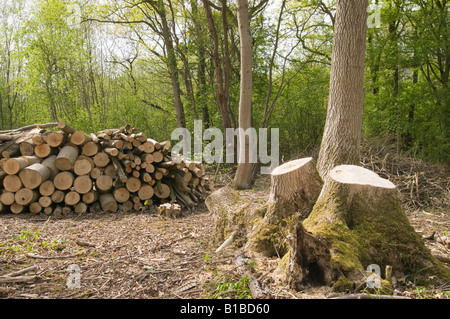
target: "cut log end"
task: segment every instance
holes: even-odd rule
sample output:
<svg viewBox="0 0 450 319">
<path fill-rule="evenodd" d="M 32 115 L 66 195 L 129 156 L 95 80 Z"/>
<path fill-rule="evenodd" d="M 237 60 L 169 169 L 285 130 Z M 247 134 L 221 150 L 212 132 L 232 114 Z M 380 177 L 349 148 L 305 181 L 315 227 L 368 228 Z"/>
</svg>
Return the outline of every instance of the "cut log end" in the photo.
<svg viewBox="0 0 450 319">
<path fill-rule="evenodd" d="M 397 188 L 393 183 L 386 179 L 382 178 L 376 173 L 366 169 L 362 167 L 351 165 L 341 165 L 336 167 L 329 172 L 329 176 L 334 180 L 339 183 L 350 184 L 367 185 L 377 187 L 392 189 Z"/>
<path fill-rule="evenodd" d="M 2 210 L 8 210 L 15 213 L 26 212 L 53 214 L 67 214 L 75 212 L 97 211 L 101 206 L 108 211 L 116 211 L 119 202 L 120 209 L 144 209 L 150 205 L 158 205 L 166 203 L 179 203 L 181 207 L 191 209 L 207 197 L 205 190 L 212 190 L 205 178 L 205 169 L 201 163 L 174 162 L 169 151 L 171 146 L 170 141 L 160 143 L 147 137 L 144 132 L 135 132 L 136 128 L 128 125 L 115 129 L 107 129 L 99 132 L 87 134 L 72 127 L 63 121 L 41 127 L 37 125 L 29 126 L 19 129 L 20 135 L 12 136 L 7 134 L 0 136 L 0 146 L 3 158 L 0 158 L 0 182 L 2 187 L 0 201 Z M 60 131 L 47 131 L 42 128 L 59 126 Z"/>
</svg>

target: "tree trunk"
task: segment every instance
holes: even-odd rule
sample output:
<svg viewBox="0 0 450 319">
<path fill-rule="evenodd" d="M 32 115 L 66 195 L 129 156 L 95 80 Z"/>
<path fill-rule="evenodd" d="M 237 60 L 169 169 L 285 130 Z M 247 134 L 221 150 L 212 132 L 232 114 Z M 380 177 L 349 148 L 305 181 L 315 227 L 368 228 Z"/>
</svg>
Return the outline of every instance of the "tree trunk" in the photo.
<svg viewBox="0 0 450 319">
<path fill-rule="evenodd" d="M 74 208 L 74 211 L 79 214 L 83 214 L 87 212 L 88 208 L 87 204 L 83 202 L 81 202 L 81 201 L 77 203 Z"/>
<path fill-rule="evenodd" d="M 51 197 L 49 196 L 41 196 L 38 201 L 42 208 L 44 208 L 49 207 L 52 203 Z"/>
<path fill-rule="evenodd" d="M 69 192 L 65 194 L 64 201 L 66 205 L 73 206 L 77 204 L 81 199 L 81 197 L 79 193 L 75 191 L 69 191 Z"/>
<path fill-rule="evenodd" d="M 55 190 L 55 188 L 54 184 L 52 180 L 48 180 L 44 182 L 39 186 L 39 192 L 41 195 L 42 196 L 51 196 Z"/>
<path fill-rule="evenodd" d="M 113 191 L 113 195 L 115 199 L 118 203 L 123 203 L 129 200 L 130 198 L 130 193 L 128 189 L 124 187 L 119 187 L 121 188 L 117 188 Z"/>
<path fill-rule="evenodd" d="M 15 193 L 15 201 L 17 204 L 25 206 L 30 204 L 38 199 L 38 191 L 27 188 L 22 188 L 22 189 Z"/>
<path fill-rule="evenodd" d="M 93 183 L 91 179 L 88 175 L 84 175 L 82 176 L 77 176 L 74 181 L 73 185 L 75 190 L 76 191 L 81 194 L 84 194 L 90 192 L 93 186 Z"/>
<path fill-rule="evenodd" d="M 364 66 L 367 26 L 367 14 L 368 0 L 339 0 L 337 4 L 330 78 L 330 88 L 328 109 L 325 127 L 317 165 L 320 175 L 324 179 L 329 171 L 337 165 L 344 164 L 360 164 L 359 150 L 362 131 L 363 99 L 364 95 L 363 88 Z"/>
<path fill-rule="evenodd" d="M 73 166 L 73 171 L 76 175 L 80 176 L 90 174 L 90 173 L 94 167 L 94 160 L 90 157 L 82 155 L 79 155 Z"/>
<path fill-rule="evenodd" d="M 66 123 L 62 121 L 59 121 L 57 125 L 62 131 L 68 134 L 72 134 L 72 133 L 76 132 L 76 129 L 72 127 Z"/>
<path fill-rule="evenodd" d="M 17 214 L 22 213 L 24 209 L 24 206 L 16 203 L 14 203 L 9 207 L 11 208 L 9 208 L 12 213 Z"/>
<path fill-rule="evenodd" d="M 7 175 L 3 180 L 3 186 L 6 191 L 11 192 L 15 192 L 19 190 L 19 189 L 23 187 L 23 184 L 19 176 L 17 175 Z"/>
<path fill-rule="evenodd" d="M 20 151 L 20 154 L 23 156 L 29 156 L 34 155 L 34 150 L 36 145 L 34 143 L 31 139 L 26 141 L 21 142 L 19 147 Z"/>
<path fill-rule="evenodd" d="M 51 198 L 52 202 L 57 203 L 62 203 L 64 200 L 65 195 L 64 191 L 60 190 L 55 190 L 51 196 Z"/>
<path fill-rule="evenodd" d="M 42 164 L 50 170 L 50 175 L 49 179 L 53 180 L 55 176 L 59 173 L 59 170 L 56 168 L 55 163 L 57 156 L 55 155 L 50 155 L 49 157 L 45 158 L 42 162 Z"/>
<path fill-rule="evenodd" d="M 235 126 L 234 120 L 229 105 L 226 104 L 223 79 L 223 72 L 220 61 L 219 48 L 219 44 L 217 32 L 214 22 L 210 4 L 209 4 L 208 0 L 202 0 L 207 18 L 208 22 L 208 26 L 210 31 L 212 44 L 213 44 L 212 53 L 212 58 L 213 58 L 216 77 L 216 84 L 218 104 L 219 112 L 221 116 L 222 121 L 223 129 L 230 128 L 234 128 Z"/>
<path fill-rule="evenodd" d="M 161 19 L 162 31 L 163 40 L 166 47 L 167 59 L 167 63 L 171 80 L 172 86 L 177 123 L 178 127 L 182 128 L 186 128 L 186 123 L 183 104 L 181 100 L 181 91 L 179 81 L 179 71 L 178 69 L 176 55 L 167 20 L 164 2 L 160 0 L 158 2 L 158 11 Z"/>
<path fill-rule="evenodd" d="M 146 200 L 150 199 L 154 195 L 154 191 L 152 186 L 144 184 L 144 185 L 141 186 L 138 192 L 138 196 L 140 199 L 145 201 Z"/>
<path fill-rule="evenodd" d="M 236 0 L 238 21 L 240 40 L 241 69 L 240 90 L 239 117 L 239 127 L 245 131 L 252 126 L 251 116 L 252 104 L 251 106 L 252 94 L 252 69 L 253 65 L 252 60 L 252 46 L 251 48 L 252 39 L 250 31 L 250 23 L 247 0 Z M 239 136 L 240 142 L 239 156 L 244 158 L 244 162 L 240 159 L 234 181 L 234 186 L 238 189 L 249 189 L 252 185 L 252 173 L 253 163 L 250 163 L 250 149 L 249 136 L 243 135 L 245 136 Z"/>
<path fill-rule="evenodd" d="M 9 158 L 3 165 L 3 171 L 9 175 L 17 174 L 20 170 L 26 167 L 36 163 L 40 163 L 41 159 L 35 156 L 21 156 L 23 157 L 13 158 Z"/>
<path fill-rule="evenodd" d="M 105 152 L 101 151 L 103 152 L 97 152 L 99 153 L 95 154 L 94 158 L 93 158 L 95 166 L 99 168 L 103 168 L 107 166 L 109 164 L 110 160 L 109 156 Z"/>
<path fill-rule="evenodd" d="M 97 143 L 90 141 L 83 145 L 82 150 L 82 154 L 88 156 L 93 156 L 97 153 L 99 148 Z"/>
<path fill-rule="evenodd" d="M 93 190 L 91 190 L 91 191 L 87 193 L 82 195 L 82 201 L 87 204 L 91 204 L 97 201 L 98 197 L 98 192 Z"/>
<path fill-rule="evenodd" d="M 99 192 L 105 193 L 110 191 L 112 189 L 113 185 L 113 181 L 111 177 L 107 175 L 102 175 L 98 178 L 97 178 L 95 182 L 96 188 Z"/>
<path fill-rule="evenodd" d="M 70 142 L 78 146 L 82 146 L 89 142 L 93 141 L 92 140 L 91 136 L 84 133 L 85 132 L 79 131 L 78 130 L 73 133 L 72 133 L 70 138 Z"/>
<path fill-rule="evenodd" d="M 15 201 L 15 193 L 13 192 L 6 191 L 2 193 L 0 197 L 0 201 L 3 205 L 7 206 L 12 205 Z"/>
<path fill-rule="evenodd" d="M 58 132 L 60 131 L 56 132 L 50 132 L 46 139 L 47 144 L 48 144 L 52 147 L 60 147 L 60 146 L 65 144 L 68 139 L 68 133 L 64 132 Z M 62 124 L 60 125 L 64 127 L 66 127 L 62 125 Z"/>
<path fill-rule="evenodd" d="M 49 144 L 45 143 L 38 145 L 36 145 L 34 151 L 35 155 L 41 158 L 45 158 L 51 155 L 51 154 L 55 154 L 57 153 L 57 149 L 53 148 L 51 148 Z"/>
</svg>

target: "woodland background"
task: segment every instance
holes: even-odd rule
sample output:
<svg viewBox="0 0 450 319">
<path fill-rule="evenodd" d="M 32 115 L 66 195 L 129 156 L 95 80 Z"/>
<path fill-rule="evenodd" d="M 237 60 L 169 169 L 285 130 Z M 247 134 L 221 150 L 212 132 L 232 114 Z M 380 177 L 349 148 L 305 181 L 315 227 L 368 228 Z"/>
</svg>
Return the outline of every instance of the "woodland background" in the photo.
<svg viewBox="0 0 450 319">
<path fill-rule="evenodd" d="M 218 110 L 223 106 L 230 115 L 232 122 L 237 123 L 240 73 L 239 39 L 235 2 L 224 0 L 143 1 L 135 0 L 108 1 L 104 0 L 67 1 L 57 0 L 1 0 L 0 12 L 0 131 L 35 123 L 65 121 L 87 133 L 131 123 L 156 140 L 167 140 L 174 128 L 183 124 L 193 130 L 193 119 L 202 119 L 205 127 L 223 128 L 223 118 Z M 397 153 L 435 162 L 450 163 L 450 92 L 449 87 L 450 65 L 450 2 L 445 0 L 379 0 L 371 1 L 371 11 L 380 21 L 369 27 L 365 69 L 365 97 L 363 135 L 368 140 L 379 138 L 389 140 Z M 335 0 L 300 0 L 253 0 L 249 2 L 253 57 L 252 123 L 255 128 L 280 127 L 280 146 L 281 162 L 303 151 L 317 148 L 320 144 L 326 117 L 335 7 Z"/>
</svg>

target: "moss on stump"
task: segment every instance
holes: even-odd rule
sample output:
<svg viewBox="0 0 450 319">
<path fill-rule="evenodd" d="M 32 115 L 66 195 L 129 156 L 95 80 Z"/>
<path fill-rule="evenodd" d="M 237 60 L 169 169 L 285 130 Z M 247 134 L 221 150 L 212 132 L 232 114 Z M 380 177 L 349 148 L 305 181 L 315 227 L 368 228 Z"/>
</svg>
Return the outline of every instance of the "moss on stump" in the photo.
<svg viewBox="0 0 450 319">
<path fill-rule="evenodd" d="M 415 232 L 401 206 L 397 189 L 393 184 L 374 173 L 361 167 L 349 165 L 343 165 L 335 168 L 331 171 L 320 195 L 309 217 L 303 221 L 302 226 L 306 232 L 330 245 L 329 265 L 332 276 L 332 281 L 337 282 L 341 275 L 351 281 L 360 280 L 368 266 L 372 264 L 378 264 L 382 270 L 388 265 L 392 266 L 393 274 L 400 276 L 415 274 L 425 277 L 435 275 L 444 280 L 450 279 L 450 271 L 440 262 L 433 257 L 420 236 Z M 290 253 L 298 257 L 291 262 L 298 262 L 299 256 L 302 252 L 295 251 Z"/>
</svg>

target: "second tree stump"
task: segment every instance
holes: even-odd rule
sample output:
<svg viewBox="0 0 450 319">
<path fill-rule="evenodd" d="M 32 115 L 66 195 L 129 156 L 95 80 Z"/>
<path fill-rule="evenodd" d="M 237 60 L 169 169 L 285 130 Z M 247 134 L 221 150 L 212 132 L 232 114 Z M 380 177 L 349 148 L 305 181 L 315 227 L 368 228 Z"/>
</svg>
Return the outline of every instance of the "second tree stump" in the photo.
<svg viewBox="0 0 450 319">
<path fill-rule="evenodd" d="M 308 217 L 322 188 L 323 183 L 316 169 L 313 159 L 309 157 L 288 162 L 274 169 L 271 175 L 271 188 L 268 202 L 266 206 L 266 212 L 263 219 L 258 223 L 249 238 L 247 247 L 268 256 L 283 255 L 287 250 L 288 243 L 286 239 L 287 224 L 289 219 L 295 215 L 302 220 Z"/>
</svg>

